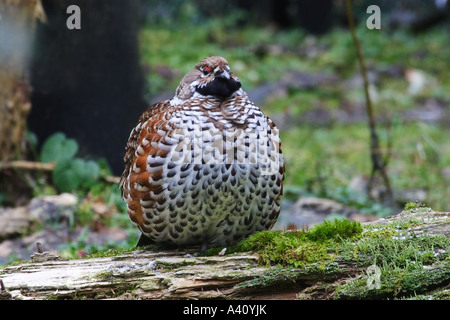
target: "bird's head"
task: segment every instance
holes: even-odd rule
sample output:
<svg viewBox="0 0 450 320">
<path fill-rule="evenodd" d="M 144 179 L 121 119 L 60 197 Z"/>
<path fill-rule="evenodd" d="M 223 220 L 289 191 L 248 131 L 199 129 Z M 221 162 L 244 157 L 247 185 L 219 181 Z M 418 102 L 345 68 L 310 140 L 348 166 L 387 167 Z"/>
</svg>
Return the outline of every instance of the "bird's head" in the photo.
<svg viewBox="0 0 450 320">
<path fill-rule="evenodd" d="M 231 96 L 241 88 L 241 84 L 239 80 L 231 71 L 227 61 L 223 57 L 213 56 L 205 58 L 198 63 L 195 68 L 185 75 L 181 81 L 176 91 L 176 95 L 172 100 L 176 103 L 185 101 L 193 97 L 210 96 L 221 99 L 225 99 Z"/>
</svg>

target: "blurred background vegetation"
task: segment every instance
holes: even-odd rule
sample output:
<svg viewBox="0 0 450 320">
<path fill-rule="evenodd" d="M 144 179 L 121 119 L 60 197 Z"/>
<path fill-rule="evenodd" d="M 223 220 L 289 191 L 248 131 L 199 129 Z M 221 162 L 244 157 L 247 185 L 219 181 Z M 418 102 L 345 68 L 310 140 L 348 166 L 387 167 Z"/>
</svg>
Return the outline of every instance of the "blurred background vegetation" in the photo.
<svg viewBox="0 0 450 320">
<path fill-rule="evenodd" d="M 58 249 L 72 256 L 79 256 L 107 248 L 132 247 L 137 239 L 137 230 L 128 219 L 116 178 L 121 173 L 123 152 L 128 135 L 141 113 L 149 104 L 172 97 L 181 78 L 202 58 L 212 55 L 224 56 L 250 96 L 279 127 L 286 161 L 285 197 L 279 228 L 291 223 L 311 224 L 316 221 L 291 218 L 299 214 L 299 201 L 303 198 L 329 199 L 341 205 L 340 209 L 322 209 L 321 216 L 348 216 L 343 211 L 378 217 L 398 213 L 406 202 L 420 201 L 436 210 L 448 210 L 450 194 L 450 58 L 448 5 L 446 1 L 352 1 L 356 30 L 368 71 L 370 90 L 382 150 L 388 159 L 387 169 L 396 202 L 389 207 L 382 201 L 384 189 L 381 180 L 368 195 L 366 189 L 371 170 L 368 129 L 362 78 L 346 16 L 344 1 L 334 0 L 308 1 L 280 0 L 215 1 L 149 0 L 96 2 L 87 0 L 72 1 L 81 8 L 81 30 L 67 30 L 65 23 L 68 16 L 64 2 L 41 0 L 41 5 L 46 14 L 46 21 L 36 21 L 29 59 L 21 73 L 29 75 L 31 111 L 27 115 L 27 129 L 17 148 L 2 157 L 0 197 L 0 221 L 14 207 L 30 207 L 30 199 L 67 193 L 77 196 L 72 209 L 57 220 L 36 219 L 26 225 L 25 236 L 47 228 L 55 230 L 63 223 L 66 232 L 65 241 L 58 240 Z M 366 8 L 372 4 L 380 5 L 381 12 L 381 29 L 368 29 Z M 21 253 L 10 248 L 25 234 L 14 231 L 11 236 L 0 236 L 0 240 L 9 245 L 5 261 L 21 258 Z M 116 238 L 89 238 L 93 233 L 115 232 Z M 34 163 L 38 170 L 20 167 L 19 159 Z M 2 132 L 2 140 L 9 141 L 9 134 Z M 30 247 L 37 238 L 31 238 L 25 246 Z M 17 1 L 18 8 L 28 1 Z"/>
</svg>

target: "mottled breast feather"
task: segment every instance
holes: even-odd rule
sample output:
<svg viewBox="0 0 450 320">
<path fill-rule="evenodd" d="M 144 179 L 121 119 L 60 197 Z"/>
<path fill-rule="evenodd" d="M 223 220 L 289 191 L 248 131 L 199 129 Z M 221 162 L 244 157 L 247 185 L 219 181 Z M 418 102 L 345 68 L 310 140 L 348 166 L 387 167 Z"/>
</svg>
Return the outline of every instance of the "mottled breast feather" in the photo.
<svg viewBox="0 0 450 320">
<path fill-rule="evenodd" d="M 257 231 L 269 230 L 274 225 L 280 212 L 280 203 L 285 169 L 278 131 L 272 121 L 242 93 L 224 100 L 211 97 L 192 98 L 183 103 L 173 106 L 167 101 L 156 104 L 144 112 L 135 128 L 131 132 L 124 159 L 125 167 L 120 183 L 129 216 L 146 237 L 154 241 L 180 245 L 204 244 L 212 246 L 231 245 Z"/>
</svg>

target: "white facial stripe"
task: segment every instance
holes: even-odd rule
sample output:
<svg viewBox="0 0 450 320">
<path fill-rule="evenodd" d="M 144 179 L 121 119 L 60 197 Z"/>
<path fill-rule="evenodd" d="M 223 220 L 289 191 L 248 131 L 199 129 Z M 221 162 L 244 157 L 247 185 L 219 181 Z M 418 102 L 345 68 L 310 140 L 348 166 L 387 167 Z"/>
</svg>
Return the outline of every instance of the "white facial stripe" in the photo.
<svg viewBox="0 0 450 320">
<path fill-rule="evenodd" d="M 200 81 L 198 80 L 193 81 L 190 85 L 191 91 L 193 92 L 195 91 L 195 87 L 198 86 Z"/>
</svg>

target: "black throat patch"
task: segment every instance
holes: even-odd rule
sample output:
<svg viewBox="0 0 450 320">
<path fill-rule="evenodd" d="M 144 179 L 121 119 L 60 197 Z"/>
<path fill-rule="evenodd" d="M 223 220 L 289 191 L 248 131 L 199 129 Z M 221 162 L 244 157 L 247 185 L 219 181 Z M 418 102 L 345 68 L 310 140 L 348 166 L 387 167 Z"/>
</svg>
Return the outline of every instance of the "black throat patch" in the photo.
<svg viewBox="0 0 450 320">
<path fill-rule="evenodd" d="M 232 79 L 228 79 L 217 77 L 206 85 L 202 87 L 197 87 L 196 91 L 203 95 L 211 95 L 221 99 L 224 99 L 228 97 L 236 91 L 241 87 L 241 83 Z"/>
</svg>

